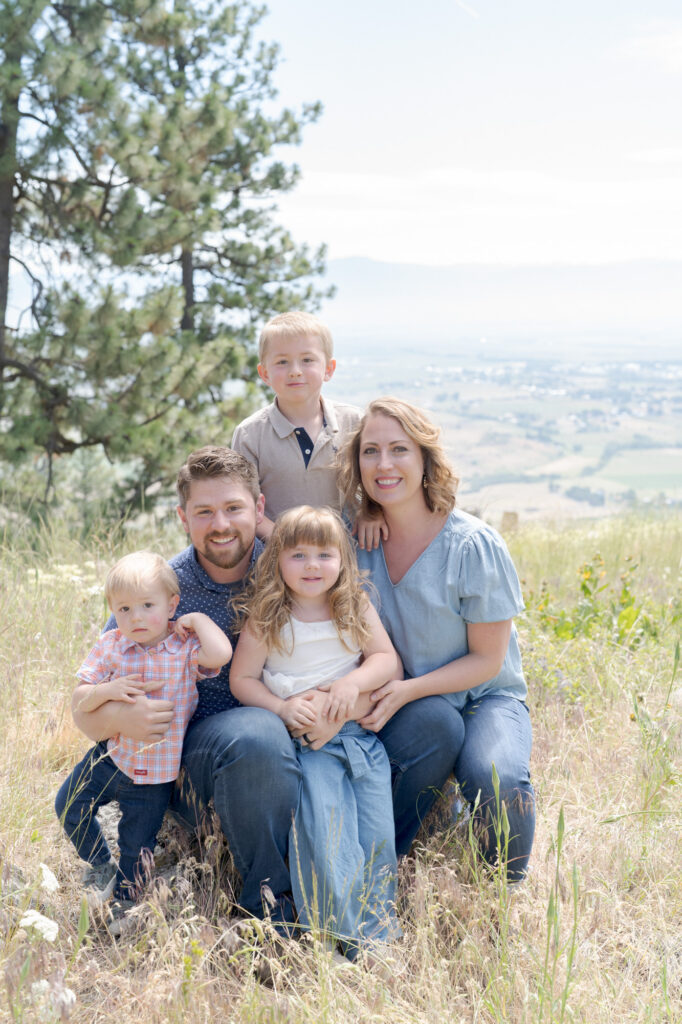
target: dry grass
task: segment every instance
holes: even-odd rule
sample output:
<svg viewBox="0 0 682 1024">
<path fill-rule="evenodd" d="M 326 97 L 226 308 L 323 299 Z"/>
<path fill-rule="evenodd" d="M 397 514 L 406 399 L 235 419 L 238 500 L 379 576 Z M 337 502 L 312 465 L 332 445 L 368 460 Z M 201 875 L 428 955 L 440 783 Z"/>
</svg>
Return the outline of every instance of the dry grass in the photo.
<svg viewBox="0 0 682 1024">
<path fill-rule="evenodd" d="M 537 527 L 509 539 L 529 596 L 529 610 L 520 622 L 535 733 L 533 775 L 538 797 L 538 824 L 531 874 L 524 885 L 511 893 L 500 878 L 482 871 L 466 828 L 427 837 L 401 867 L 399 911 L 406 937 L 384 971 L 337 965 L 309 937 L 279 947 L 259 923 L 235 919 L 231 900 L 236 879 L 220 836 L 208 836 L 200 851 L 171 829 L 154 891 L 140 911 L 137 931 L 117 944 L 79 918 L 79 865 L 53 814 L 53 794 L 86 743 L 71 725 L 68 707 L 75 669 L 99 628 L 103 613 L 99 584 L 112 554 L 104 540 L 82 549 L 61 537 L 44 537 L 21 552 L 5 547 L 0 574 L 0 965 L 3 981 L 0 1021 L 70 1020 L 90 1024 L 146 1022 L 411 1022 L 568 1022 L 652 1024 L 682 1020 L 682 883 L 679 851 L 681 691 L 677 680 L 671 685 L 681 609 L 682 519 L 640 520 L 630 518 L 563 530 Z M 628 580 L 640 623 L 619 639 L 620 570 L 639 561 Z M 585 598 L 578 569 L 598 552 L 603 556 L 606 590 Z M 53 943 L 18 921 L 31 906 L 60 927 Z M 54 893 L 41 886 L 41 863 L 48 865 L 61 884 Z M 558 611 L 575 635 L 557 635 Z M 155 538 L 158 549 L 174 550 L 178 540 Z M 541 608 L 544 580 L 551 607 Z M 65 986 L 76 998 L 66 1006 Z"/>
</svg>

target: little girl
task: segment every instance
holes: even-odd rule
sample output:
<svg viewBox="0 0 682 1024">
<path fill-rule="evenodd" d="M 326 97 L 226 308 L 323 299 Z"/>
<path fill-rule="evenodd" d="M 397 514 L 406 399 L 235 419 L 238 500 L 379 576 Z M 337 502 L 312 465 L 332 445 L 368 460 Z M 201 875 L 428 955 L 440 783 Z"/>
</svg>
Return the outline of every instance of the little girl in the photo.
<svg viewBox="0 0 682 1024">
<path fill-rule="evenodd" d="M 338 731 L 320 749 L 313 749 L 304 736 L 295 742 L 302 775 L 300 800 L 290 836 L 289 855 L 294 902 L 303 927 L 316 927 L 340 942 L 345 955 L 354 960 L 357 951 L 400 936 L 394 910 L 396 866 L 389 760 L 379 739 L 350 719 L 357 698 L 402 675 L 402 666 L 377 614 L 363 590 L 352 543 L 340 517 L 330 510 L 304 506 L 282 513 L 261 558 L 241 609 L 243 626 L 232 664 L 230 683 L 232 692 L 242 704 L 266 708 L 279 715 L 292 733 L 300 735 L 318 724 Z M 325 688 L 318 723 L 311 690 Z"/>
</svg>

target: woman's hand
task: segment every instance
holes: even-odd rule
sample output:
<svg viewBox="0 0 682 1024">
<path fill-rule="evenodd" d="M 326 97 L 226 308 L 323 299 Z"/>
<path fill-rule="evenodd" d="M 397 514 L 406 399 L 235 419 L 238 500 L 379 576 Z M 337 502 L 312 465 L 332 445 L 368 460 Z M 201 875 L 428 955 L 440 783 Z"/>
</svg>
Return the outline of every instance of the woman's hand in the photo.
<svg viewBox="0 0 682 1024">
<path fill-rule="evenodd" d="M 369 695 L 374 706 L 368 715 L 360 720 L 359 724 L 366 729 L 373 732 L 379 732 L 386 723 L 398 710 L 412 699 L 409 687 L 411 680 L 391 680 L 380 688 Z"/>
</svg>

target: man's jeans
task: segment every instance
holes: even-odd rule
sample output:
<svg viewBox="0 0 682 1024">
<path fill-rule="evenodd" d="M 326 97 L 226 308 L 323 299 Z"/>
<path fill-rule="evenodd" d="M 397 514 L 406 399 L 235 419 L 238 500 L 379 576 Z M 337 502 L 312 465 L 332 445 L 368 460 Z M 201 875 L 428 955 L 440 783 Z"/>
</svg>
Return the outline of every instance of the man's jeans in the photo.
<svg viewBox="0 0 682 1024">
<path fill-rule="evenodd" d="M 258 708 L 239 707 L 210 716 L 189 727 L 183 749 L 184 778 L 181 792 L 176 789 L 172 808 L 195 827 L 211 798 L 243 883 L 240 904 L 256 917 L 263 914 L 262 886 L 268 886 L 277 900 L 273 919 L 293 920 L 293 908 L 286 898 L 292 889 L 287 864 L 289 830 L 299 799 L 300 769 L 292 742 L 282 721 L 274 713 Z M 530 722 L 526 706 L 514 698 L 489 696 L 457 710 L 445 696 L 420 698 L 400 709 L 379 734 L 391 762 L 397 855 L 407 854 L 422 821 L 453 770 L 467 800 L 473 804 L 480 791 L 479 809 L 493 805 L 492 763 L 500 778 L 500 799 L 505 801 L 510 824 L 509 880 L 521 879 L 525 873 L 534 835 L 535 805 L 528 767 L 531 743 Z M 493 831 L 484 828 L 483 853 L 492 863 L 497 855 Z"/>
<path fill-rule="evenodd" d="M 108 862 L 111 854 L 96 817 L 98 808 L 115 801 L 119 803 L 121 814 L 118 829 L 118 837 L 120 857 L 114 891 L 115 898 L 134 898 L 137 883 L 144 883 L 153 854 L 157 835 L 174 788 L 174 782 L 155 784 L 136 784 L 121 771 L 107 754 L 106 743 L 99 743 L 86 754 L 59 789 L 55 802 L 55 810 L 66 831 L 81 858 L 94 866 Z"/>
</svg>

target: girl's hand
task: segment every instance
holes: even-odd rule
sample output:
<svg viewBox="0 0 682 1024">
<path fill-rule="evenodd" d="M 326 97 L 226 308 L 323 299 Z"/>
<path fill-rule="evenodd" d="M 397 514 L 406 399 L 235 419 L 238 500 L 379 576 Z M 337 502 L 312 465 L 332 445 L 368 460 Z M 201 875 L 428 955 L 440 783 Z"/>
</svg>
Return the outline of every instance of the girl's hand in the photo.
<svg viewBox="0 0 682 1024">
<path fill-rule="evenodd" d="M 343 723 L 347 720 L 357 701 L 360 691 L 358 686 L 346 677 L 341 677 L 333 682 L 329 688 L 326 699 L 322 707 L 322 716 L 330 721 Z"/>
<path fill-rule="evenodd" d="M 298 730 L 299 735 L 307 729 L 315 725 L 317 718 L 315 711 L 310 702 L 300 695 L 289 698 L 282 702 L 280 716 L 290 733 Z"/>
<path fill-rule="evenodd" d="M 374 705 L 370 713 L 360 720 L 359 724 L 367 730 L 375 732 L 380 731 L 389 719 L 403 706 L 410 701 L 409 689 L 406 684 L 410 681 L 404 680 L 392 680 L 385 684 L 377 690 L 370 694 L 370 698 Z"/>
</svg>

